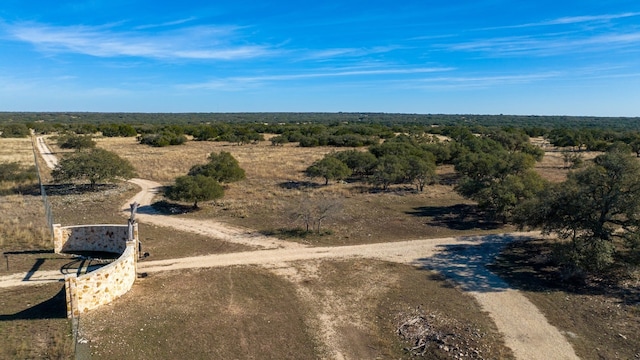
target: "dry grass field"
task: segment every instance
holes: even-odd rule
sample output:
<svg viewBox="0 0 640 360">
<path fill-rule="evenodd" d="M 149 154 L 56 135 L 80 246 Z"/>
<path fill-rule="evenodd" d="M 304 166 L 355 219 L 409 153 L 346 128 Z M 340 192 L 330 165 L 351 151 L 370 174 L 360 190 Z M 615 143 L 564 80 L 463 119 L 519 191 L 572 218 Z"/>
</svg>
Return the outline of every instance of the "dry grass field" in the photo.
<svg viewBox="0 0 640 360">
<path fill-rule="evenodd" d="M 210 152 L 225 151 L 231 153 L 245 170 L 247 179 L 227 186 L 224 198 L 206 206 L 201 211 L 177 216 L 200 218 L 211 218 L 285 237 L 302 224 L 293 221 L 291 215 L 305 201 L 315 202 L 325 198 L 338 204 L 340 211 L 336 211 L 323 228 L 330 232 L 322 236 L 290 237 L 291 241 L 300 241 L 315 245 L 340 245 L 424 238 L 436 238 L 454 235 L 502 232 L 511 230 L 498 224 L 481 223 L 471 207 L 460 206 L 469 202 L 453 192 L 447 181 L 454 171 L 450 166 L 439 169 L 443 182 L 426 188 L 423 193 L 417 193 L 409 186 L 398 186 L 387 192 L 379 192 L 361 183 L 331 183 L 327 186 L 320 186 L 322 180 L 306 178 L 302 172 L 316 160 L 337 149 L 328 147 L 302 148 L 291 144 L 275 147 L 266 141 L 255 144 L 239 146 L 234 144 L 213 142 L 190 142 L 180 146 L 156 148 L 138 144 L 134 138 L 98 138 L 98 146 L 117 153 L 132 162 L 141 177 L 169 184 L 178 176 L 185 175 L 193 164 L 205 163 Z"/>
<path fill-rule="evenodd" d="M 438 331 L 458 334 L 468 347 L 491 359 L 512 359 L 493 323 L 472 298 L 435 274 L 408 266 L 369 260 L 295 262 L 270 268 L 252 266 L 161 272 L 139 279 L 132 290 L 122 298 L 81 318 L 81 332 L 94 359 L 232 358 L 255 359 L 414 358 L 402 348 L 410 346 L 397 335 L 398 325 L 416 312 L 437 320 Z M 98 138 L 98 145 L 132 161 L 140 177 L 170 184 L 174 178 L 185 174 L 192 165 L 205 162 L 210 152 L 227 151 L 235 156 L 247 173 L 247 180 L 229 185 L 224 198 L 198 211 L 174 216 L 215 219 L 314 245 L 339 245 L 508 231 L 512 228 L 479 220 L 470 203 L 451 191 L 452 167 L 438 168 L 442 180 L 419 194 L 406 187 L 396 187 L 388 192 L 377 192 L 359 184 L 334 184 L 324 187 L 303 176 L 302 171 L 333 148 L 272 147 L 269 142 L 240 146 L 225 143 L 189 142 L 183 146 L 155 148 L 138 144 L 134 138 Z M 542 287 L 530 291 L 530 297 L 554 324 L 566 331 L 581 358 L 631 358 L 640 351 L 640 327 L 635 327 L 640 311 L 614 300 Z M 0 358 L 70 358 L 71 346 L 69 323 L 55 310 L 63 307 L 59 284 L 0 291 Z M 75 191 L 65 186 L 48 186 L 56 222 L 66 225 L 93 223 L 125 223 L 119 207 L 138 190 L 131 184 L 98 187 L 94 192 Z M 248 247 L 141 223 L 140 237 L 152 260 L 198 255 L 243 251 Z M 304 200 L 329 198 L 340 203 L 342 208 L 323 228 L 329 233 L 299 238 L 285 230 L 301 225 L 291 220 L 290 213 Z M 24 223 L 37 230 L 44 223 L 41 202 L 38 196 L 25 195 L 8 200 L 2 197 L 2 213 L 22 208 Z M 11 271 L 26 270 L 35 265 L 53 269 L 70 260 L 49 254 L 11 255 Z M 561 153 L 549 152 L 537 169 L 550 181 L 560 181 L 567 176 Z M 535 272 L 510 256 L 505 274 Z M 451 359 L 453 354 L 435 346 L 427 358 Z M 23 249 L 27 246 L 11 240 L 3 249 Z"/>
<path fill-rule="evenodd" d="M 25 166 L 33 166 L 34 158 L 31 141 L 31 138 L 0 138 L 0 163 L 17 162 Z"/>
</svg>

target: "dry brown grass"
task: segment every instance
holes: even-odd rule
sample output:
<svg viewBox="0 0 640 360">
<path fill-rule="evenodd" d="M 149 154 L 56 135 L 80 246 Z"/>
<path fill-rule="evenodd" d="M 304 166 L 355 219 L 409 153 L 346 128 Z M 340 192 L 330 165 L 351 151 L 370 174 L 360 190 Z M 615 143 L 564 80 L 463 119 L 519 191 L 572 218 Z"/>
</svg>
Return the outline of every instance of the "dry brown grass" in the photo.
<svg viewBox="0 0 640 360">
<path fill-rule="evenodd" d="M 22 194 L 0 196 L 0 234 L 0 250 L 35 249 L 45 247 L 50 247 L 50 235 L 47 229 L 43 204 L 37 193 L 33 195 L 20 195 Z M 25 167 L 34 166 L 34 158 L 31 139 L 27 138 L 1 138 L 0 143 L 0 162 L 17 162 Z M 18 185 L 13 183 L 3 183 L 2 189 L 12 188 Z"/>
<path fill-rule="evenodd" d="M 563 149 L 551 147 L 545 147 L 545 155 L 542 161 L 536 165 L 536 169 L 542 177 L 552 182 L 561 182 L 565 180 L 570 169 L 566 167 L 563 156 Z M 579 153 L 583 157 L 583 161 L 590 161 L 597 156 L 601 154 L 600 152 L 590 152 L 584 151 Z"/>
<path fill-rule="evenodd" d="M 45 219 L 44 210 L 41 199 L 37 196 L 8 195 L 0 197 L 0 213 L 5 214 L 0 220 L 0 249 L 7 250 L 46 248 L 51 247 L 51 241 L 50 234 L 47 228 Z"/>
<path fill-rule="evenodd" d="M 386 192 L 372 191 L 371 186 L 360 183 L 332 183 L 328 186 L 320 186 L 321 180 L 305 178 L 303 171 L 316 160 L 333 151 L 346 150 L 327 147 L 301 148 L 293 144 L 275 147 L 266 141 L 256 144 L 240 146 L 228 143 L 206 142 L 189 142 L 185 145 L 160 148 L 155 148 L 138 144 L 134 138 L 107 138 L 98 140 L 98 146 L 115 152 L 134 163 L 140 177 L 168 183 L 178 176 L 185 175 L 193 164 L 204 163 L 211 152 L 227 151 L 235 157 L 246 172 L 247 180 L 227 185 L 224 198 L 198 212 L 180 216 L 200 218 L 214 218 L 268 233 L 276 233 L 302 225 L 292 220 L 291 214 L 305 198 L 317 199 L 326 198 L 340 199 L 342 210 L 326 223 L 324 230 L 331 230 L 328 235 L 291 239 L 318 245 L 336 245 L 448 236 L 484 232 L 494 232 L 509 230 L 500 226 L 472 225 L 477 220 L 473 214 L 456 213 L 454 205 L 468 202 L 453 192 L 448 181 L 428 187 L 423 193 L 416 193 L 411 186 L 397 186 Z M 431 222 L 432 218 L 448 216 L 468 220 L 468 224 L 452 227 Z M 452 176 L 452 167 L 448 166 L 438 170 L 444 180 Z"/>
<path fill-rule="evenodd" d="M 69 322 L 66 317 L 64 291 L 61 291 L 61 284 L 53 283 L 35 286 L 0 289 L 0 359 L 50 359 L 63 360 L 73 358 L 74 345 Z"/>
<path fill-rule="evenodd" d="M 33 166 L 34 162 L 34 157 L 30 138 L 0 138 L 0 163 L 18 162 L 20 164 L 24 166 Z"/>
<path fill-rule="evenodd" d="M 256 144 L 239 146 L 231 143 L 190 141 L 183 145 L 157 148 L 139 144 L 134 138 L 100 138 L 96 139 L 98 146 L 114 152 L 131 162 L 137 170 L 139 177 L 165 183 L 172 182 L 175 178 L 186 174 L 192 165 L 206 163 L 208 155 L 212 152 L 226 151 L 232 154 L 239 162 L 241 167 L 247 171 L 247 178 L 249 182 L 260 182 L 269 181 L 269 185 L 274 181 L 302 180 L 301 172 L 313 162 L 334 149 L 326 147 L 310 148 L 299 148 L 291 144 L 281 147 L 275 147 L 266 141 Z"/>
</svg>

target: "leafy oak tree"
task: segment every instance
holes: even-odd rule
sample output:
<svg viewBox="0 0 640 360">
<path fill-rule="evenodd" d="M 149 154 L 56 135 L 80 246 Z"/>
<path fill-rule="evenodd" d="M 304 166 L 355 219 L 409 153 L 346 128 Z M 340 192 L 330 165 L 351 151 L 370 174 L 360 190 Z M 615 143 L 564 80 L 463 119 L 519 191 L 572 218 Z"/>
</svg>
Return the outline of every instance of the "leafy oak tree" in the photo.
<svg viewBox="0 0 640 360">
<path fill-rule="evenodd" d="M 325 179 L 325 185 L 328 185 L 330 180 L 339 180 L 347 178 L 353 172 L 341 161 L 333 156 L 329 155 L 315 162 L 305 170 L 305 174 L 310 177 L 321 177 Z"/>
<path fill-rule="evenodd" d="M 89 180 L 92 189 L 99 182 L 113 182 L 121 179 L 126 180 L 135 176 L 135 170 L 129 161 L 120 157 L 116 154 L 100 148 L 96 148 L 85 152 L 78 152 L 70 155 L 63 158 L 52 172 L 52 176 L 56 182 Z"/>
<path fill-rule="evenodd" d="M 436 167 L 435 156 L 429 153 L 427 153 L 421 157 L 416 156 L 412 156 L 407 159 L 407 168 L 406 172 L 408 180 L 412 182 L 416 185 L 416 189 L 421 192 L 424 190 L 424 186 L 434 181 L 436 177 Z"/>
<path fill-rule="evenodd" d="M 565 182 L 551 186 L 534 198 L 526 202 L 519 208 L 516 220 L 523 227 L 541 228 L 546 233 L 554 233 L 570 244 L 568 255 L 563 260 L 580 269 L 593 270 L 602 270 L 614 262 L 617 251 L 621 249 L 637 253 L 640 246 L 640 163 L 632 154 L 614 149 L 595 158 L 592 164 L 569 174 Z"/>
<path fill-rule="evenodd" d="M 197 175 L 193 176 L 187 175 L 176 178 L 175 184 L 169 187 L 165 191 L 165 196 L 171 200 L 178 201 L 193 202 L 193 208 L 198 209 L 198 202 L 214 200 L 224 196 L 224 189 L 216 179 L 202 175 Z"/>
<path fill-rule="evenodd" d="M 470 143 L 477 149 L 481 149 L 485 151 L 470 151 L 462 149 L 465 153 L 456 160 L 455 169 L 462 176 L 455 189 L 462 195 L 478 202 L 478 206 L 492 217 L 505 221 L 510 219 L 513 211 L 519 203 L 532 197 L 546 185 L 540 176 L 532 170 L 536 160 L 535 156 L 527 153 L 506 151 L 501 145 L 492 140 L 474 140 Z"/>
<path fill-rule="evenodd" d="M 60 148 L 67 149 L 74 149 L 77 151 L 94 148 L 96 147 L 96 143 L 90 135 L 64 135 L 59 137 L 57 142 Z"/>
<path fill-rule="evenodd" d="M 196 165 L 191 168 L 188 175 L 193 176 L 198 175 L 202 175 L 216 179 L 219 183 L 228 183 L 242 180 L 246 178 L 245 171 L 240 166 L 237 160 L 228 152 L 222 151 L 219 153 L 212 152 L 208 158 L 209 162 L 205 164 Z"/>
</svg>

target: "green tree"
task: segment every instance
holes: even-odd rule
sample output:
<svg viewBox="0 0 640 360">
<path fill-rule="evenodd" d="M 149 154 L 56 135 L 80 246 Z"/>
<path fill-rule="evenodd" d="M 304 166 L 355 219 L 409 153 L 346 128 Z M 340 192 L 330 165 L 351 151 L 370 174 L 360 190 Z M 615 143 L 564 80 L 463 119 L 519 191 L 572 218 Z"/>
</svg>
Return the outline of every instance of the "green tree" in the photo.
<svg viewBox="0 0 640 360">
<path fill-rule="evenodd" d="M 77 151 L 94 148 L 96 147 L 96 143 L 91 136 L 81 135 L 64 135 L 59 137 L 57 142 L 60 148 L 67 149 L 74 149 Z"/>
<path fill-rule="evenodd" d="M 116 154 L 100 148 L 96 148 L 86 152 L 80 152 L 72 154 L 63 158 L 52 172 L 52 176 L 56 182 L 60 182 L 74 180 L 89 180 L 92 189 L 97 182 L 112 182 L 121 179 L 129 179 L 135 176 L 135 170 L 129 161 L 120 157 Z"/>
<path fill-rule="evenodd" d="M 174 185 L 169 187 L 165 190 L 165 196 L 171 200 L 177 201 L 194 202 L 193 208 L 198 209 L 198 202 L 208 201 L 220 198 L 224 196 L 224 190 L 217 180 L 211 177 L 200 175 L 191 176 L 187 175 L 176 178 Z"/>
<path fill-rule="evenodd" d="M 376 158 L 371 152 L 367 152 L 355 150 L 348 150 L 335 153 L 333 156 L 343 162 L 351 170 L 353 175 L 362 177 L 365 176 L 370 175 L 372 170 L 375 166 L 377 162 Z"/>
<path fill-rule="evenodd" d="M 462 177 L 455 189 L 462 195 L 478 202 L 478 206 L 492 216 L 508 220 L 513 207 L 518 203 L 535 194 L 519 189 L 525 184 L 533 185 L 543 183 L 530 169 L 536 164 L 534 156 L 520 152 L 509 152 L 499 147 L 487 152 L 468 152 L 457 159 L 455 169 Z"/>
<path fill-rule="evenodd" d="M 330 180 L 341 180 L 351 175 L 351 171 L 344 163 L 333 156 L 329 155 L 315 162 L 305 170 L 305 174 L 310 177 L 321 177 L 325 179 L 325 185 L 328 185 Z"/>
<path fill-rule="evenodd" d="M 290 141 L 287 139 L 288 138 L 282 135 L 278 135 L 271 138 L 270 140 L 273 146 L 283 146 Z"/>
<path fill-rule="evenodd" d="M 617 246 L 625 247 L 630 250 L 637 251 L 640 241 L 638 233 L 640 226 L 640 164 L 631 154 L 613 150 L 595 158 L 593 164 L 585 167 L 578 171 L 569 173 L 567 180 L 561 184 L 551 186 L 536 197 L 524 203 L 519 209 L 517 219 L 520 226 L 539 227 L 546 233 L 556 233 L 561 239 L 570 241 L 571 247 L 567 261 L 580 268 L 590 270 L 602 270 L 614 261 Z"/>
<path fill-rule="evenodd" d="M 407 178 L 416 185 L 416 189 L 421 192 L 423 191 L 425 185 L 434 181 L 436 176 L 436 169 L 435 156 L 428 154 L 428 156 L 419 157 L 417 156 L 412 156 L 407 159 Z"/>
<path fill-rule="evenodd" d="M 156 147 L 163 147 L 173 145 L 180 145 L 184 144 L 187 140 L 186 136 L 182 134 L 178 134 L 167 130 L 157 134 L 146 134 L 138 138 L 140 143 Z"/>
<path fill-rule="evenodd" d="M 228 152 L 223 151 L 219 153 L 212 152 L 208 158 L 209 162 L 205 164 L 196 165 L 191 168 L 188 174 L 192 176 L 198 175 L 202 175 L 216 179 L 219 183 L 228 183 L 242 180 L 246 178 L 245 171 L 240 166 L 237 160 Z"/>
<path fill-rule="evenodd" d="M 376 186 L 380 186 L 383 190 L 387 190 L 390 185 L 395 184 L 399 184 L 405 182 L 407 178 L 407 174 L 408 164 L 406 160 L 396 155 L 387 155 L 379 158 L 378 162 L 373 171 L 373 173 L 369 180 Z"/>
<path fill-rule="evenodd" d="M 136 136 L 137 132 L 135 128 L 128 124 L 106 124 L 98 128 L 102 133 L 103 136 L 108 137 L 129 137 Z"/>
</svg>

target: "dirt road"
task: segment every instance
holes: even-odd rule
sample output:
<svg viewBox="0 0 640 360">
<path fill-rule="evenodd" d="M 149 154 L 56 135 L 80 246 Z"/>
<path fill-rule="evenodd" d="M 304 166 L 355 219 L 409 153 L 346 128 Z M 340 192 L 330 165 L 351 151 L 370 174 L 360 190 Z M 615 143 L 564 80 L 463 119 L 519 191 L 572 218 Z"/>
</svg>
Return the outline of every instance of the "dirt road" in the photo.
<svg viewBox="0 0 640 360">
<path fill-rule="evenodd" d="M 174 228 L 256 247 L 256 251 L 143 262 L 139 263 L 139 272 L 167 271 L 201 267 L 217 267 L 252 264 L 276 266 L 287 262 L 312 259 L 371 258 L 414 265 L 438 271 L 460 284 L 461 290 L 471 293 L 492 318 L 505 337 L 507 346 L 511 348 L 518 359 L 578 359 L 573 349 L 558 329 L 550 325 L 538 309 L 519 292 L 511 288 L 497 276 L 489 271 L 484 265 L 491 262 L 507 242 L 538 235 L 534 233 L 523 233 L 470 237 L 420 240 L 336 247 L 308 247 L 265 236 L 217 222 L 187 219 L 156 214 L 150 206 L 161 185 L 148 180 L 134 179 L 130 181 L 143 189 L 122 208 L 129 211 L 129 204 L 135 201 L 140 204 L 137 220 L 170 228 Z M 25 278 L 46 281 L 58 281 L 62 277 L 59 272 L 57 278 L 48 271 L 26 277 L 22 274 L 0 277 L 0 286 L 14 286 L 26 281 L 18 281 Z M 49 150 L 38 146 L 44 157 L 55 157 Z"/>
<path fill-rule="evenodd" d="M 52 153 L 50 149 L 46 144 L 43 137 L 36 137 L 36 145 L 39 151 L 47 166 L 52 170 L 58 164 L 58 160 L 56 156 Z"/>
</svg>

